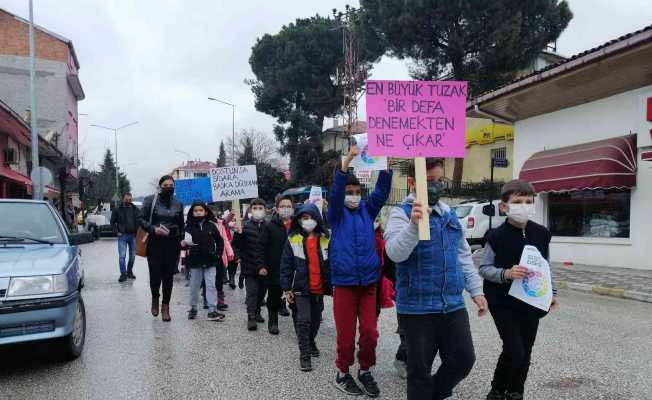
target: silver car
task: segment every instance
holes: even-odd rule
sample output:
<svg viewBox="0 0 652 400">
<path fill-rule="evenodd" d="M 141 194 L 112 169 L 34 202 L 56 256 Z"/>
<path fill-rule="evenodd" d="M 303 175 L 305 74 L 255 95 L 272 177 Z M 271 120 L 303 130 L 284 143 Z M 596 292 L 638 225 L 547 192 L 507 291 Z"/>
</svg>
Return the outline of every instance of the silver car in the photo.
<svg viewBox="0 0 652 400">
<path fill-rule="evenodd" d="M 86 317 L 82 293 L 84 278 L 80 260 L 81 252 L 78 245 L 92 241 L 89 233 L 71 234 L 59 214 L 47 202 L 24 200 L 0 199 L 0 345 L 45 340 L 52 340 L 59 349 L 63 358 L 70 360 L 77 358 L 82 353 L 86 332 Z"/>
</svg>

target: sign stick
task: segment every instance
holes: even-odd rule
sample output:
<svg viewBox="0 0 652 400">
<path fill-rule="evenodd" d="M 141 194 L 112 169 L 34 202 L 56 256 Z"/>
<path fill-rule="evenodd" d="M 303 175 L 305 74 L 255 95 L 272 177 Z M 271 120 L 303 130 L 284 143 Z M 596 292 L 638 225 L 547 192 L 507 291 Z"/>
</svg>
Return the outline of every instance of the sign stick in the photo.
<svg viewBox="0 0 652 400">
<path fill-rule="evenodd" d="M 237 199 L 232 201 L 232 208 L 235 214 L 235 226 L 239 228 L 242 228 L 242 220 L 240 206 L 240 201 Z"/>
<path fill-rule="evenodd" d="M 417 157 L 415 160 L 415 169 L 416 191 L 416 200 L 421 203 L 424 208 L 424 215 L 420 222 L 418 227 L 419 235 L 419 240 L 430 240 L 430 233 L 429 214 L 427 213 L 428 203 L 427 181 L 426 168 L 426 159 L 423 157 Z"/>
</svg>

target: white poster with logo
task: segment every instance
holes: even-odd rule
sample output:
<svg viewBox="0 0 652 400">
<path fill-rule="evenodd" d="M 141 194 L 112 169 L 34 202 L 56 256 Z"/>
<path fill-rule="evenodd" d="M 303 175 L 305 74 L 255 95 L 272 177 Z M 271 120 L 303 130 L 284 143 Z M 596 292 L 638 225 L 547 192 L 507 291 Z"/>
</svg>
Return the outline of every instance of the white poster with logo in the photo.
<svg viewBox="0 0 652 400">
<path fill-rule="evenodd" d="M 527 244 L 524 248 L 520 261 L 520 265 L 528 269 L 528 275 L 522 279 L 515 279 L 512 283 L 509 292 L 510 295 L 532 306 L 547 312 L 550 308 L 553 296 L 552 289 L 552 282 L 550 269 L 548 261 L 543 257 L 536 247 Z"/>
<path fill-rule="evenodd" d="M 217 168 L 210 169 L 210 179 L 213 201 L 226 201 L 242 199 L 258 198 L 258 189 L 256 165 L 248 165 L 246 166 L 240 166 Z"/>
<path fill-rule="evenodd" d="M 322 211 L 323 203 L 322 192 L 322 188 L 319 186 L 312 186 L 310 192 L 308 200 L 308 203 L 316 205 L 321 213 Z"/>
<path fill-rule="evenodd" d="M 368 154 L 368 142 L 367 133 L 357 134 L 352 136 L 354 142 L 358 147 L 361 153 L 352 160 L 350 166 L 354 168 L 354 170 L 386 170 L 387 168 L 388 160 L 386 156 L 372 156 Z"/>
</svg>

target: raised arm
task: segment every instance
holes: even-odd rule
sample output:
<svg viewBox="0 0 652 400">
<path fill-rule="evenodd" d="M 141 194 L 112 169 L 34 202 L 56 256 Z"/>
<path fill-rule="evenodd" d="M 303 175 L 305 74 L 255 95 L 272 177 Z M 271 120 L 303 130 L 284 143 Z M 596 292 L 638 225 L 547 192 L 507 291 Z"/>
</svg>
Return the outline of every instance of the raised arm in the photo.
<svg viewBox="0 0 652 400">
<path fill-rule="evenodd" d="M 391 171 L 381 170 L 374 190 L 369 197 L 366 203 L 369 213 L 372 218 L 376 218 L 378 214 L 387 201 L 389 197 L 391 190 L 393 172 Z"/>
</svg>

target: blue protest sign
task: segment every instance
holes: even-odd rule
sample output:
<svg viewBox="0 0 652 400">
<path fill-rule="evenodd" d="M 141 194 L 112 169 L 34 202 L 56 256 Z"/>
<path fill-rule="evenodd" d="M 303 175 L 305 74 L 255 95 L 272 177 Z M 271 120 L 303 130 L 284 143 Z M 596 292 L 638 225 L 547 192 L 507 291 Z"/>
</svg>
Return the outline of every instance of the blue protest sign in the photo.
<svg viewBox="0 0 652 400">
<path fill-rule="evenodd" d="M 196 200 L 205 202 L 207 203 L 212 202 L 212 191 L 210 182 L 210 178 L 206 177 L 207 178 L 202 178 L 178 180 L 175 183 L 175 194 L 178 200 L 182 202 L 185 205 L 190 205 Z"/>
</svg>

